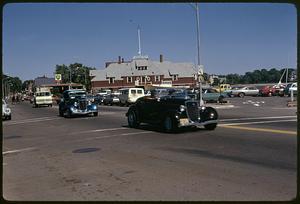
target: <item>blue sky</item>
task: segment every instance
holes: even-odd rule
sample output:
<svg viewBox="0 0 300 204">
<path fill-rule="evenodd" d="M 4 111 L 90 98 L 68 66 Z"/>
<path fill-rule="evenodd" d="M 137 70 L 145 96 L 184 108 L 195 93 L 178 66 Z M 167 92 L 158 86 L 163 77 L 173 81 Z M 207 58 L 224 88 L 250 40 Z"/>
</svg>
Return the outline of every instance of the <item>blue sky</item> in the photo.
<svg viewBox="0 0 300 204">
<path fill-rule="evenodd" d="M 106 61 L 117 60 L 118 56 L 122 56 L 126 60 L 130 60 L 138 53 L 137 24 L 141 27 L 142 54 L 148 55 L 151 60 L 159 61 L 159 54 L 164 54 L 164 60 L 175 62 L 184 62 L 197 63 L 197 47 L 195 11 L 189 3 L 50 3 L 16 3 L 14 4 L 6 4 L 3 10 L 3 72 L 11 76 L 19 76 L 23 81 L 44 75 L 53 77 L 55 65 L 60 64 L 82 63 L 87 66 L 103 69 Z M 210 74 L 227 74 L 232 73 L 243 74 L 248 71 L 264 68 L 268 69 L 273 68 L 296 67 L 297 33 L 296 8 L 293 4 L 257 3 L 200 3 L 200 48 L 201 62 L 204 66 L 204 71 Z"/>
</svg>

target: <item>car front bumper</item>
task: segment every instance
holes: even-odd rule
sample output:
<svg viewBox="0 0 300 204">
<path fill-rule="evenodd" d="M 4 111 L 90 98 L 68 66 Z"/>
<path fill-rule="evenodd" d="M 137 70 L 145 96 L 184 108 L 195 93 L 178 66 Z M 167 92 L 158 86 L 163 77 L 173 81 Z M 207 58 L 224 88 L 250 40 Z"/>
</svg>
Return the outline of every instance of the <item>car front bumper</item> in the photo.
<svg viewBox="0 0 300 204">
<path fill-rule="evenodd" d="M 180 118 L 178 121 L 178 127 L 194 126 L 203 126 L 205 125 L 218 123 L 218 120 L 214 120 L 200 121 L 194 122 L 196 121 L 192 121 L 188 118 Z"/>
</svg>

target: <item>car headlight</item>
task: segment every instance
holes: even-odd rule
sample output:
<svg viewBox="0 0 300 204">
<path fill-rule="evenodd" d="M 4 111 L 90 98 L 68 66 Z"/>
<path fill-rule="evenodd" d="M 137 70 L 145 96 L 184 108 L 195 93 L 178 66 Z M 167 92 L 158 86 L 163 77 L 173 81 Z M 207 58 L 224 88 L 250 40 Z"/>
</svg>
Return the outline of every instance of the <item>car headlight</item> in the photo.
<svg viewBox="0 0 300 204">
<path fill-rule="evenodd" d="M 179 107 L 180 112 L 182 112 L 186 110 L 186 107 L 184 105 L 180 105 L 180 109 Z"/>
<path fill-rule="evenodd" d="M 78 103 L 76 102 L 74 102 L 74 106 L 77 107 L 78 105 Z"/>
<path fill-rule="evenodd" d="M 75 109 L 72 105 L 70 108 L 71 111 L 74 111 Z"/>
<path fill-rule="evenodd" d="M 89 99 L 88 104 L 89 105 L 93 104 L 92 103 Z"/>
</svg>

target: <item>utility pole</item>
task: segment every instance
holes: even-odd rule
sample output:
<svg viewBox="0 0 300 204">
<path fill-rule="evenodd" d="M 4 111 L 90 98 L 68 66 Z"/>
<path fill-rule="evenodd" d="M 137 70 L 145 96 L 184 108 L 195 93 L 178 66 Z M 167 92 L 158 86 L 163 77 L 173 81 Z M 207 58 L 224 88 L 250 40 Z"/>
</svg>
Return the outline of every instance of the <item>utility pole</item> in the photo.
<svg viewBox="0 0 300 204">
<path fill-rule="evenodd" d="M 198 63 L 198 68 L 197 66 L 198 71 L 198 75 L 199 91 L 199 103 L 201 107 L 204 103 L 203 104 L 202 89 L 202 84 L 201 77 L 203 74 L 203 70 L 200 66 L 200 34 L 199 29 L 200 31 L 199 20 L 199 10 L 198 3 L 195 3 L 195 6 L 193 3 L 192 5 L 196 12 L 196 20 L 197 36 L 197 47 Z"/>
</svg>

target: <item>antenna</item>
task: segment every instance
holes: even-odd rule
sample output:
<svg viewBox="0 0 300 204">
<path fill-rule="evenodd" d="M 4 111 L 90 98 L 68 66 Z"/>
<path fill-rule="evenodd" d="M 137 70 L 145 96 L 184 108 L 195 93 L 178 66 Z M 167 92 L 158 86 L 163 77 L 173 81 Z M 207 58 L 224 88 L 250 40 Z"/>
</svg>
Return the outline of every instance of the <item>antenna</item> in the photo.
<svg viewBox="0 0 300 204">
<path fill-rule="evenodd" d="M 138 55 L 141 56 L 141 39 L 140 32 L 140 28 L 139 24 L 137 28 L 138 34 Z"/>
</svg>

